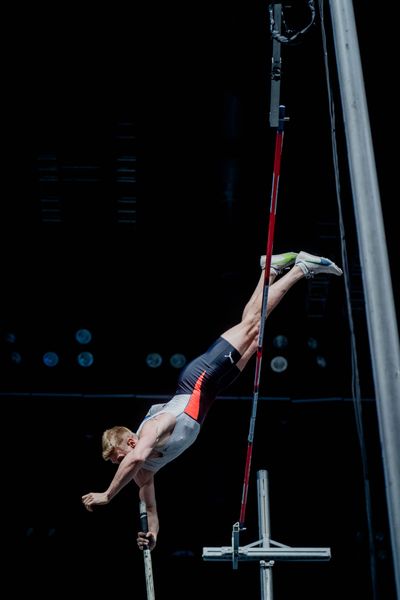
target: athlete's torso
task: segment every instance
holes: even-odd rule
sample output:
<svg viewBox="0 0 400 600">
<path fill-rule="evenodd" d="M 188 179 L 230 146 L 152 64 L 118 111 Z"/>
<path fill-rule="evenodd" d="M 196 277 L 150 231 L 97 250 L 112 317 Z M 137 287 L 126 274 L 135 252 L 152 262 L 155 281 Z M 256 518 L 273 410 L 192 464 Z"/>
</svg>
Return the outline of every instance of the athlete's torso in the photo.
<svg viewBox="0 0 400 600">
<path fill-rule="evenodd" d="M 232 382 L 240 372 L 236 365 L 240 358 L 240 354 L 224 337 L 219 337 L 204 353 L 189 363 L 181 373 L 179 378 L 176 392 L 173 398 L 164 405 L 158 404 L 151 407 L 137 432 L 138 436 L 144 424 L 157 415 L 168 412 L 176 417 L 176 424 L 167 440 L 155 449 L 161 456 L 150 456 L 143 465 L 144 469 L 155 472 L 178 456 L 194 442 L 198 435 L 202 424 L 217 394 Z"/>
<path fill-rule="evenodd" d="M 191 398 L 189 394 L 175 396 L 167 403 L 163 405 L 153 405 L 149 410 L 137 432 L 139 436 L 143 425 L 156 416 L 165 413 L 169 413 L 175 416 L 176 422 L 172 432 L 163 445 L 157 447 L 154 453 L 160 455 L 150 457 L 143 463 L 142 468 L 151 471 L 155 473 L 162 467 L 172 461 L 191 445 L 195 440 L 200 430 L 200 424 L 195 420 L 184 412 Z"/>
</svg>

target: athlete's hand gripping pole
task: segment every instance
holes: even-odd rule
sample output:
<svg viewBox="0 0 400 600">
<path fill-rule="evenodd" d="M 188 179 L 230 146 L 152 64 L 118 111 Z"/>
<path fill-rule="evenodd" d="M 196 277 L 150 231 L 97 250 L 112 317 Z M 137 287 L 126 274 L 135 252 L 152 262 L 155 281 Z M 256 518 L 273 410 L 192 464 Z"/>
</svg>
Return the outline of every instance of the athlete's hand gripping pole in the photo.
<svg viewBox="0 0 400 600">
<path fill-rule="evenodd" d="M 155 600 L 154 585 L 153 578 L 152 563 L 151 552 L 148 548 L 144 548 L 143 551 L 145 574 L 146 585 L 147 595 L 147 600 Z M 140 523 L 141 529 L 144 533 L 148 533 L 148 523 L 146 505 L 142 500 L 140 503 Z"/>
</svg>

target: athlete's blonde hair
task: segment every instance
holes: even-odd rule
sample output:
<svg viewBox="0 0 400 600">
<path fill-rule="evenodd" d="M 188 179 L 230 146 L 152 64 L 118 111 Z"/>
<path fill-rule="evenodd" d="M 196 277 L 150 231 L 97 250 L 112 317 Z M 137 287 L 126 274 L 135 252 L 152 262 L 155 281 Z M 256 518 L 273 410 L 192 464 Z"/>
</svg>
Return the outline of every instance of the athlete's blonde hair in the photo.
<svg viewBox="0 0 400 600">
<path fill-rule="evenodd" d="M 132 431 L 127 428 L 123 426 L 115 426 L 103 432 L 102 439 L 102 456 L 104 460 L 108 460 L 111 454 L 115 448 L 120 446 L 125 442 L 128 437 L 138 437 Z"/>
</svg>

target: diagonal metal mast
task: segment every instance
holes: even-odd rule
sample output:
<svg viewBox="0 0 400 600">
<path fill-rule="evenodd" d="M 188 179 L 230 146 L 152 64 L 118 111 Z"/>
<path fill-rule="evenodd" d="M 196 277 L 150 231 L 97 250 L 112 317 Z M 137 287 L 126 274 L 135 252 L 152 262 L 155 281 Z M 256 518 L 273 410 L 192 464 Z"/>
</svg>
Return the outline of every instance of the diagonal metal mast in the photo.
<svg viewBox="0 0 400 600">
<path fill-rule="evenodd" d="M 330 0 L 330 8 L 346 137 L 348 158 L 353 198 L 366 307 L 366 313 L 382 450 L 395 578 L 398 596 L 400 599 L 400 353 L 398 332 L 386 242 L 370 127 L 353 6 L 351 0 Z"/>
</svg>

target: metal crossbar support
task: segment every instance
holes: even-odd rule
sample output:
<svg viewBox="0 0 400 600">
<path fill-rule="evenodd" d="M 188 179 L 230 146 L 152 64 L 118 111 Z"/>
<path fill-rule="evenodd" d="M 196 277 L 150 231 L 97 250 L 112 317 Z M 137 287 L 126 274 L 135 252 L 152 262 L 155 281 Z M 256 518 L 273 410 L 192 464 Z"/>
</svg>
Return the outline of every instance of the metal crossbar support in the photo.
<svg viewBox="0 0 400 600">
<path fill-rule="evenodd" d="M 249 545 L 243 547 L 239 547 L 237 556 L 239 560 L 244 560 L 249 561 L 254 560 L 267 559 L 271 561 L 275 561 L 279 560 L 284 561 L 327 561 L 331 559 L 330 548 L 299 547 L 295 548 L 288 546 L 281 548 L 254 548 Z M 232 561 L 232 546 L 218 547 L 203 548 L 203 559 L 210 561 Z"/>
<path fill-rule="evenodd" d="M 261 600 L 272 600 L 273 596 L 272 585 L 272 567 L 276 561 L 301 561 L 305 562 L 328 561 L 331 557 L 330 548 L 307 547 L 299 547 L 295 548 L 273 541 L 270 537 L 270 528 L 268 482 L 267 470 L 259 470 L 257 474 L 259 533 L 261 539 L 246 546 L 239 546 L 240 523 L 234 523 L 232 533 L 232 546 L 212 547 L 204 547 L 202 556 L 205 561 L 232 561 L 233 569 L 237 569 L 239 561 L 249 561 L 260 560 L 260 565 Z"/>
</svg>

